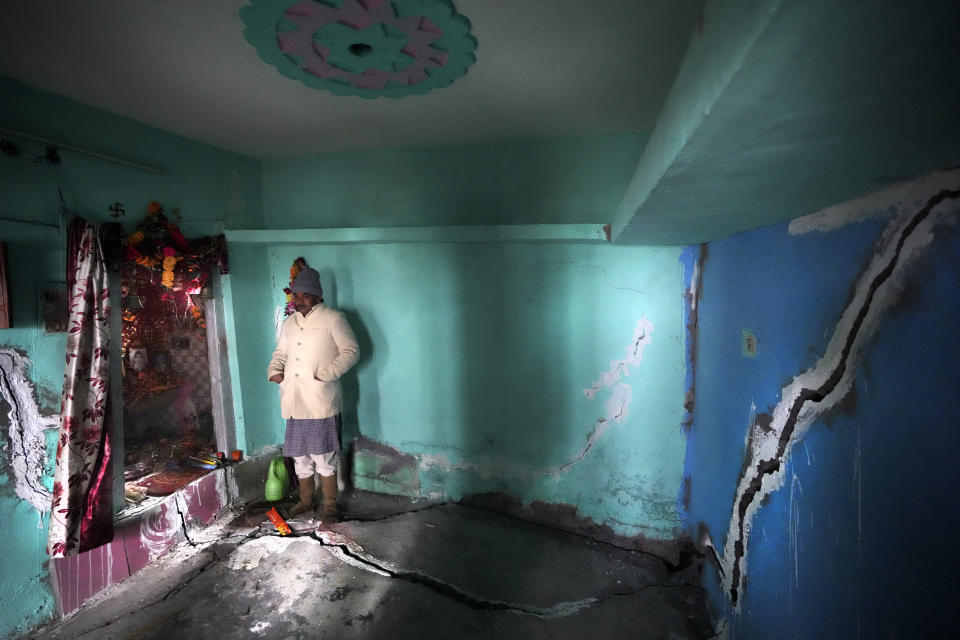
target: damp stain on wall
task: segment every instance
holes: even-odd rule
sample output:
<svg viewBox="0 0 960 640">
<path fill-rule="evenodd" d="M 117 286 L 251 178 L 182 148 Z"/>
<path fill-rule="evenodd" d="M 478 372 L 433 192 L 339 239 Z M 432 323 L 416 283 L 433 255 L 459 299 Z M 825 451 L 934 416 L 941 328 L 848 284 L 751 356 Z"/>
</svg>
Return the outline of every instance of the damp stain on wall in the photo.
<svg viewBox="0 0 960 640">
<path fill-rule="evenodd" d="M 7 417 L 8 427 L 7 439 L 3 446 L 12 475 L 16 495 L 42 514 L 50 510 L 51 493 L 42 482 L 45 477 L 48 460 L 45 431 L 58 428 L 59 415 L 44 415 L 40 409 L 34 387 L 27 375 L 31 362 L 27 357 L 15 349 L 0 346 L 0 396 L 9 408 Z"/>
<path fill-rule="evenodd" d="M 786 483 L 785 468 L 794 447 L 815 420 L 841 402 L 851 389 L 860 352 L 887 312 L 898 301 L 902 291 L 903 274 L 931 243 L 938 227 L 955 221 L 960 200 L 960 189 L 942 189 L 925 200 L 919 209 L 909 209 L 893 218 L 876 244 L 872 258 L 857 281 L 850 299 L 833 331 L 825 351 L 813 367 L 799 374 L 781 390 L 779 402 L 767 413 L 757 413 L 751 424 L 747 438 L 747 460 L 738 482 L 726 540 L 720 561 L 720 569 L 724 586 L 732 603 L 738 608 L 745 578 L 752 523 L 766 496 L 780 489 Z M 831 215 L 842 222 L 859 219 L 865 204 L 855 201 L 848 209 L 834 208 Z M 793 232 L 835 228 L 836 224 L 810 218 L 805 225 L 791 226 Z M 792 497 L 802 498 L 802 486 L 791 484 Z M 883 208 L 871 201 L 870 206 L 886 211 L 900 203 Z"/>
<path fill-rule="evenodd" d="M 683 318 L 685 341 L 685 363 L 683 417 L 681 424 L 684 433 L 689 440 L 694 423 L 696 399 L 696 373 L 698 346 L 700 301 L 702 296 L 703 271 L 710 250 L 706 243 L 697 245 L 691 245 L 684 250 L 679 259 L 682 270 L 683 296 Z M 676 502 L 677 512 L 681 521 L 686 521 L 691 499 L 692 479 L 691 447 L 687 446 L 685 452 L 683 475 Z"/>
<path fill-rule="evenodd" d="M 696 246 L 696 255 L 691 246 L 682 255 L 680 260 L 684 271 L 684 280 L 686 284 L 683 294 L 685 304 L 684 309 L 684 320 L 686 347 L 686 362 L 684 410 L 683 426 L 685 431 L 689 431 L 693 422 L 696 392 L 695 381 L 698 327 L 699 323 L 699 304 L 702 293 L 702 274 L 709 250 L 706 243 Z"/>
</svg>

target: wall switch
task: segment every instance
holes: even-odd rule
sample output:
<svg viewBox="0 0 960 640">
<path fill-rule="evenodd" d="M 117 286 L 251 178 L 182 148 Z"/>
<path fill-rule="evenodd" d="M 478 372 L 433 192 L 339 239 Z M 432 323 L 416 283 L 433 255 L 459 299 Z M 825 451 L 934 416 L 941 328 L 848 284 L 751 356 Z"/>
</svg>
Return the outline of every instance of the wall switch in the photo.
<svg viewBox="0 0 960 640">
<path fill-rule="evenodd" d="M 758 351 L 758 339 L 756 333 L 750 330 L 744 329 L 742 332 L 742 353 L 743 357 L 752 358 L 756 358 Z"/>
</svg>

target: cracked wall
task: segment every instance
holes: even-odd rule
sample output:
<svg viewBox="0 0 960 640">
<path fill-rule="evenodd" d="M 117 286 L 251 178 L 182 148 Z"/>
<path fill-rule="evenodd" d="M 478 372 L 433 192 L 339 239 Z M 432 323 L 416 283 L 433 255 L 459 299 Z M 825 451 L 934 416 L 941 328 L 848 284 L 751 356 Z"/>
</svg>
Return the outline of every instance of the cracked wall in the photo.
<svg viewBox="0 0 960 640">
<path fill-rule="evenodd" d="M 111 220 L 107 206 L 119 201 L 128 213 L 119 222 L 134 225 L 151 200 L 161 199 L 180 207 L 184 215 L 183 230 L 189 236 L 211 234 L 222 224 L 261 227 L 260 162 L 173 136 L 23 85 L 9 78 L 0 78 L 0 120 L 7 127 L 42 137 L 69 141 L 82 148 L 101 149 L 110 140 L 111 153 L 121 157 L 142 157 L 143 149 L 150 149 L 151 162 L 170 170 L 170 175 L 152 175 L 83 155 L 64 151 L 60 166 L 33 163 L 28 156 L 0 155 L 0 192 L 4 193 L 0 224 L 0 237 L 9 247 L 9 282 L 13 308 L 12 329 L 0 330 L 0 351 L 19 355 L 0 356 L 7 378 L 0 386 L 0 433 L 6 446 L 0 467 L 0 535 L 5 542 L 3 569 L 0 573 L 0 636 L 4 637 L 47 620 L 54 614 L 55 605 L 46 551 L 47 520 L 44 514 L 46 494 L 52 487 L 52 469 L 64 365 L 65 334 L 45 334 L 38 314 L 38 299 L 42 287 L 65 282 L 65 240 L 59 228 L 63 203 L 86 218 L 101 222 Z M 108 573 L 112 563 L 92 557 L 83 561 Z M 11 425 L 10 411 L 16 414 L 16 425 Z M 22 355 L 24 367 L 14 362 Z"/>
<path fill-rule="evenodd" d="M 685 474 L 691 479 L 688 528 L 714 560 L 707 581 L 717 611 L 724 613 L 731 637 L 758 637 L 773 627 L 796 637 L 881 637 L 889 633 L 931 637 L 950 624 L 943 616 L 956 590 L 930 593 L 930 572 L 914 545 L 947 548 L 959 523 L 946 494 L 957 437 L 952 405 L 960 355 L 953 320 L 958 310 L 960 170 L 934 174 L 797 220 L 709 244 L 709 266 L 704 270 L 696 347 L 696 404 Z M 750 327 L 761 345 L 755 360 L 741 351 L 742 330 Z M 932 570 L 946 584 L 960 564 L 951 560 Z"/>
<path fill-rule="evenodd" d="M 46 414 L 41 412 L 33 385 L 28 374 L 31 360 L 17 350 L 0 347 L 0 396 L 8 409 L 6 413 L 6 438 L 0 450 L 5 454 L 5 465 L 9 465 L 9 477 L 12 482 L 16 496 L 25 501 L 42 514 L 50 510 L 51 491 L 43 484 L 50 462 L 47 452 L 47 437 L 45 432 L 59 427 L 59 416 L 54 413 Z"/>
<path fill-rule="evenodd" d="M 363 356 L 355 371 L 345 377 L 344 443 L 362 436 L 397 453 L 386 458 L 366 446 L 353 471 L 361 488 L 455 500 L 469 495 L 498 492 L 523 502 L 573 506 L 579 517 L 610 528 L 616 535 L 657 540 L 673 539 L 680 529 L 676 503 L 685 445 L 681 424 L 683 411 L 683 363 L 677 258 L 681 249 L 577 244 L 432 244 L 273 247 L 269 250 L 274 306 L 279 306 L 289 264 L 301 254 L 320 271 L 327 301 L 345 311 L 357 334 Z M 259 363 L 247 397 L 268 409 L 271 443 L 283 441 L 276 391 L 262 384 Z M 272 339 L 272 312 L 264 311 L 260 318 L 264 343 Z"/>
<path fill-rule="evenodd" d="M 155 503 L 128 512 L 116 522 L 114 537 L 111 542 L 82 554 L 55 559 L 51 562 L 53 587 L 61 615 L 68 615 L 106 588 L 136 573 L 180 543 L 186 542 L 192 546 L 199 531 L 233 506 L 260 498 L 267 460 L 248 460 L 241 464 L 219 469 L 194 481 Z"/>
<path fill-rule="evenodd" d="M 0 589 L 4 594 L 0 607 L 0 637 L 15 629 L 24 629 L 47 619 L 53 614 L 55 604 L 50 585 L 46 551 L 47 523 L 58 422 L 59 397 L 63 371 L 64 334 L 44 334 L 37 321 L 37 299 L 42 283 L 62 280 L 62 262 L 58 247 L 44 243 L 12 241 L 8 234 L 10 289 L 13 305 L 13 328 L 0 331 L 0 492 L 0 534 L 5 542 L 3 569 L 0 573 Z"/>
</svg>

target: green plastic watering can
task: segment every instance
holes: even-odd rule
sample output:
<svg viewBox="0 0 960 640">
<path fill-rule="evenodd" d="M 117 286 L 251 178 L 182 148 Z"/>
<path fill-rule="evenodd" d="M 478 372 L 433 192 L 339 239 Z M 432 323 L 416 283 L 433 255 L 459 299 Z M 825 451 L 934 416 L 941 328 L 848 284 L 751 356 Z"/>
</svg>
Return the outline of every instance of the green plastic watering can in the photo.
<svg viewBox="0 0 960 640">
<path fill-rule="evenodd" d="M 265 499 L 270 502 L 275 502 L 280 500 L 286 495 L 289 484 L 289 479 L 287 470 L 282 456 L 276 456 L 270 463 L 268 470 L 265 488 Z"/>
</svg>

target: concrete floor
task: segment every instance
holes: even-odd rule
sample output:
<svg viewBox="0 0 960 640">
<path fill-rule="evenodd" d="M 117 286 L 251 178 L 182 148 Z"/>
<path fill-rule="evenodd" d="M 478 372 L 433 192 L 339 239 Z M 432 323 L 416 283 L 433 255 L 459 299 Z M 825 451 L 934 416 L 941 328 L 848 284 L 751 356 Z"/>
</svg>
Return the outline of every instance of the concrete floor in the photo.
<svg viewBox="0 0 960 640">
<path fill-rule="evenodd" d="M 265 506 L 251 506 L 245 513 L 191 534 L 191 539 L 144 570 L 110 589 L 72 616 L 27 636 L 36 640 L 138 638 L 379 638 L 521 638 L 525 640 L 576 638 L 619 638 L 673 640 L 710 638 L 713 634 L 695 565 L 673 571 L 660 559 L 469 506 L 420 502 L 357 491 L 343 500 L 347 520 L 318 532 L 316 522 L 302 518 L 292 523 L 302 535 L 280 537 L 263 524 Z"/>
</svg>

